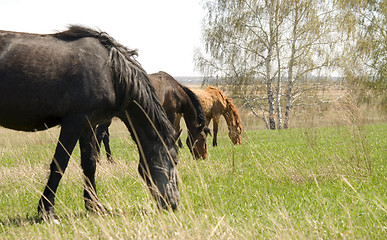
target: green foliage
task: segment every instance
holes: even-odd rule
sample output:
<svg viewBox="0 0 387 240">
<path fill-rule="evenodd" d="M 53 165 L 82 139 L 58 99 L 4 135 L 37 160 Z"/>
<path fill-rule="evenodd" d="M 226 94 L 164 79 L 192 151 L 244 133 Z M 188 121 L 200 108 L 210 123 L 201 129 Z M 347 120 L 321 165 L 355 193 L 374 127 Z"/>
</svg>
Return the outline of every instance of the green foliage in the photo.
<svg viewBox="0 0 387 240">
<path fill-rule="evenodd" d="M 203 30 L 204 52 L 198 51 L 195 57 L 195 61 L 199 70 L 206 76 L 219 78 L 231 88 L 254 113 L 265 121 L 266 126 L 271 129 L 288 127 L 293 106 L 295 100 L 306 98 L 308 93 L 299 94 L 303 79 L 324 72 L 335 62 L 337 57 L 334 49 L 338 40 L 334 31 L 332 4 L 326 1 L 287 0 L 283 1 L 273 0 L 269 1 L 255 0 L 246 1 L 236 0 L 227 1 L 216 0 L 214 1 L 205 1 L 204 7 L 208 12 L 204 19 Z M 250 86 L 259 84 L 264 81 L 265 87 L 265 92 L 259 95 L 249 90 Z M 280 102 L 282 95 L 284 103 Z"/>
<path fill-rule="evenodd" d="M 116 163 L 108 163 L 103 155 L 98 167 L 97 183 L 100 199 L 112 212 L 105 217 L 87 213 L 84 208 L 82 197 L 83 188 L 77 152 L 73 158 L 59 187 L 56 207 L 62 224 L 40 222 L 36 213 L 37 203 L 46 180 L 49 161 L 35 160 L 40 157 L 39 151 L 46 153 L 35 139 L 20 151 L 21 142 L 11 148 L 1 149 L 3 155 L 18 155 L 19 165 L 11 164 L 9 158 L 0 162 L 0 239 L 106 239 L 110 238 L 203 239 L 229 238 L 234 239 L 336 239 L 340 238 L 355 239 L 380 239 L 387 235 L 387 203 L 386 172 L 387 124 L 343 127 L 293 129 L 284 131 L 245 131 L 242 145 L 234 146 L 224 131 L 219 135 L 219 147 L 210 147 L 208 160 L 193 160 L 186 146 L 181 150 L 178 168 L 180 173 L 181 209 L 176 212 L 159 212 L 137 172 L 137 153 L 132 142 L 113 133 L 112 146 Z"/>
<path fill-rule="evenodd" d="M 387 10 L 387 3 L 385 0 L 363 1 L 354 1 L 342 0 L 338 2 L 339 10 L 339 14 L 342 18 L 342 28 L 347 30 L 348 22 L 352 25 L 352 30 L 347 32 L 346 39 L 347 46 L 343 47 L 343 56 L 342 61 L 345 63 L 341 66 L 349 83 L 353 85 L 359 101 L 364 102 L 369 102 L 371 98 L 381 98 L 382 110 L 387 111 L 386 101 L 387 97 L 386 93 L 387 87 Z"/>
<path fill-rule="evenodd" d="M 362 0 L 317 1 L 297 0 L 272 1 L 254 0 L 243 1 L 239 0 L 209 0 L 204 2 L 203 6 L 207 13 L 203 20 L 203 37 L 204 49 L 197 51 L 194 59 L 198 69 L 207 77 L 225 83 L 222 87 L 230 89 L 255 116 L 264 120 L 266 125 L 271 128 L 282 128 L 282 121 L 285 128 L 290 126 L 295 106 L 300 102 L 306 105 L 313 105 L 317 102 L 310 99 L 311 91 L 305 91 L 305 79 L 312 78 L 316 80 L 340 75 L 352 88 L 353 99 L 359 103 L 367 103 L 376 98 L 382 110 L 387 112 L 387 74 L 387 6 L 385 0 L 366 1 Z M 254 91 L 263 81 L 264 91 Z"/>
</svg>

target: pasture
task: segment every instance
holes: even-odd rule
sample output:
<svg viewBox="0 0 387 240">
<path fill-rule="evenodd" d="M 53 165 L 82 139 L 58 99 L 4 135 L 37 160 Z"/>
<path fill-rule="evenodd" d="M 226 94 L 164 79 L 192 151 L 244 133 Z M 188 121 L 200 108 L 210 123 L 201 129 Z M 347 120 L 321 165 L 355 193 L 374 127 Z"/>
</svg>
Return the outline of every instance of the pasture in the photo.
<svg viewBox="0 0 387 240">
<path fill-rule="evenodd" d="M 298 128 L 279 131 L 255 130 L 250 126 L 243 134 L 242 145 L 234 146 L 227 135 L 226 128 L 222 127 L 218 139 L 218 147 L 209 146 L 209 157 L 205 160 L 194 160 L 186 146 L 180 150 L 178 167 L 181 198 L 180 210 L 174 212 L 158 211 L 155 202 L 137 171 L 138 152 L 124 125 L 114 120 L 111 129 L 111 143 L 115 164 L 109 163 L 102 151 L 102 159 L 97 168 L 96 182 L 100 200 L 111 211 L 107 216 L 101 216 L 87 212 L 84 207 L 79 148 L 75 149 L 57 192 L 56 211 L 60 218 L 61 224 L 42 222 L 37 218 L 37 204 L 46 183 L 50 164 L 60 128 L 36 133 L 23 133 L 0 128 L 0 239 L 220 239 L 381 239 L 387 236 L 387 137 L 387 124 L 358 125 Z M 207 141 L 212 141 L 210 136 Z"/>
</svg>

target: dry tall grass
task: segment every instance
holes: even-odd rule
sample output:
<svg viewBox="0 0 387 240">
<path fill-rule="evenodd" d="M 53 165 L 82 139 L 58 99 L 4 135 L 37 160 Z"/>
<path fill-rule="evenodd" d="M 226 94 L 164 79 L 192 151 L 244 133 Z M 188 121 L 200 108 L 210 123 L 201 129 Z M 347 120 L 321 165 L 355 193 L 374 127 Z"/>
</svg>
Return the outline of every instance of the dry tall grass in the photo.
<svg viewBox="0 0 387 240">
<path fill-rule="evenodd" d="M 377 238 L 387 234 L 387 203 L 385 191 L 382 184 L 387 180 L 383 172 L 383 152 L 375 148 L 387 145 L 382 137 L 375 138 L 380 142 L 371 142 L 365 123 L 387 123 L 377 107 L 354 104 L 354 100 L 342 98 L 339 102 L 330 102 L 320 106 L 300 107 L 295 110 L 292 127 L 303 127 L 286 131 L 252 131 L 265 129 L 264 124 L 240 107 L 244 129 L 242 146 L 233 146 L 228 138 L 226 123 L 221 121 L 220 147 L 209 147 L 209 158 L 202 161 L 193 160 L 186 147 L 180 151 L 178 168 L 180 173 L 181 209 L 175 212 L 159 212 L 152 198 L 137 172 L 138 156 L 137 149 L 124 125 L 115 120 L 110 130 L 115 164 L 108 163 L 104 155 L 97 169 L 97 187 L 101 201 L 112 212 L 107 216 L 99 216 L 85 212 L 82 196 L 83 187 L 78 147 L 74 152 L 58 191 L 56 207 L 61 220 L 61 225 L 41 222 L 37 219 L 36 210 L 38 200 L 45 185 L 51 160 L 59 132 L 58 127 L 40 133 L 23 133 L 0 128 L 0 199 L 2 199 L 0 217 L 0 238 L 13 239 L 234 239 L 336 239 Z M 344 128 L 320 128 L 333 125 L 348 126 Z M 332 99 L 343 93 L 332 91 Z M 326 136 L 325 131 L 336 134 Z"/>
</svg>

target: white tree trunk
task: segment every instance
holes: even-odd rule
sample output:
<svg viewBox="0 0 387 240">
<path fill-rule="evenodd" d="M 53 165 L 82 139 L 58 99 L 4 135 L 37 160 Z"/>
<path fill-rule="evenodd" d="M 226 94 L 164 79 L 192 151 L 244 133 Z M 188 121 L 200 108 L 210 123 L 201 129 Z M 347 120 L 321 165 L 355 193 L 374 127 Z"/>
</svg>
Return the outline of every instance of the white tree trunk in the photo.
<svg viewBox="0 0 387 240">
<path fill-rule="evenodd" d="M 290 127 L 290 117 L 291 111 L 293 104 L 293 86 L 294 86 L 293 82 L 294 82 L 292 74 L 292 70 L 289 69 L 288 80 L 288 84 L 286 94 L 286 103 L 285 114 L 284 125 L 284 129 L 286 129 Z"/>
<path fill-rule="evenodd" d="M 269 125 L 270 129 L 276 129 L 274 107 L 274 96 L 272 86 L 273 79 L 271 71 L 272 71 L 272 62 L 273 48 L 275 43 L 274 32 L 273 22 L 274 18 L 274 1 L 269 2 L 269 19 L 270 17 L 269 24 L 269 41 L 268 48 L 267 46 L 268 51 L 265 63 L 266 67 L 266 74 L 267 80 L 266 84 L 267 88 L 268 106 L 269 107 L 268 111 Z"/>
<path fill-rule="evenodd" d="M 296 50 L 297 32 L 299 19 L 298 16 L 298 10 L 297 7 L 294 13 L 294 21 L 292 33 L 291 52 L 291 54 L 288 65 L 288 82 L 286 94 L 286 108 L 285 113 L 284 128 L 286 129 L 290 127 L 290 118 L 291 112 L 293 105 L 293 94 L 294 80 L 293 71 L 295 59 Z"/>
<path fill-rule="evenodd" d="M 282 117 L 281 100 L 282 83 L 281 82 L 282 77 L 281 64 L 281 55 L 280 57 L 281 47 L 279 41 L 280 36 L 279 27 L 279 17 L 277 12 L 276 11 L 275 18 L 276 28 L 275 32 L 275 36 L 276 54 L 278 71 L 277 76 L 278 76 L 277 80 L 276 93 L 276 102 L 277 122 L 277 129 L 282 129 L 283 125 Z"/>
</svg>

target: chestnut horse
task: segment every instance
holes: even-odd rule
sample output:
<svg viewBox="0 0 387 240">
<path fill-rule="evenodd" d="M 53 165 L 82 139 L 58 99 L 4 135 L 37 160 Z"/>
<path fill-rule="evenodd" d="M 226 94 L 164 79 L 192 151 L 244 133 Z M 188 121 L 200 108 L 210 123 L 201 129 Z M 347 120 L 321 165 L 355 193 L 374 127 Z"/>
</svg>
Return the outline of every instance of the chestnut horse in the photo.
<svg viewBox="0 0 387 240">
<path fill-rule="evenodd" d="M 217 146 L 217 139 L 218 127 L 221 114 L 225 119 L 228 127 L 229 133 L 228 132 L 229 137 L 234 144 L 241 144 L 241 136 L 243 129 L 241 123 L 240 116 L 237 109 L 233 103 L 231 98 L 226 97 L 226 95 L 220 90 L 211 86 L 206 89 L 191 89 L 199 98 L 205 115 L 207 127 L 212 119 L 213 121 L 213 146 Z"/>
<path fill-rule="evenodd" d="M 210 133 L 209 129 L 206 125 L 206 119 L 205 121 L 203 110 L 198 97 L 188 88 L 182 85 L 178 82 L 170 75 L 167 73 L 161 71 L 149 75 L 149 78 L 155 88 L 156 94 L 159 100 L 167 114 L 169 121 L 174 124 L 176 133 L 179 134 L 180 130 L 180 120 L 182 115 L 186 124 L 188 132 L 188 136 L 186 142 L 192 154 L 196 158 L 207 158 L 207 152 L 206 135 Z M 110 148 L 109 139 L 109 133 L 108 128 L 111 123 L 111 121 L 98 126 L 96 135 L 99 143 L 103 140 L 108 160 L 112 162 L 113 161 Z"/>
<path fill-rule="evenodd" d="M 137 52 L 124 47 L 106 33 L 79 26 L 72 26 L 66 31 L 54 34 L 34 34 L 0 31 L 0 125 L 11 129 L 23 131 L 41 131 L 60 124 L 61 128 L 58 142 L 51 165 L 47 184 L 38 204 L 38 213 L 45 219 L 59 219 L 54 210 L 56 190 L 68 164 L 70 156 L 78 140 L 81 151 L 81 164 L 84 176 L 84 198 L 86 210 L 105 212 L 105 208 L 98 201 L 95 182 L 96 160 L 98 156 L 96 139 L 94 133 L 96 126 L 116 116 L 125 123 L 138 147 L 140 157 L 138 169 L 160 207 L 166 208 L 168 203 L 173 209 L 178 207 L 180 200 L 176 174 L 177 154 L 173 127 L 157 98 L 154 88 L 146 73 L 133 57 Z"/>
</svg>

